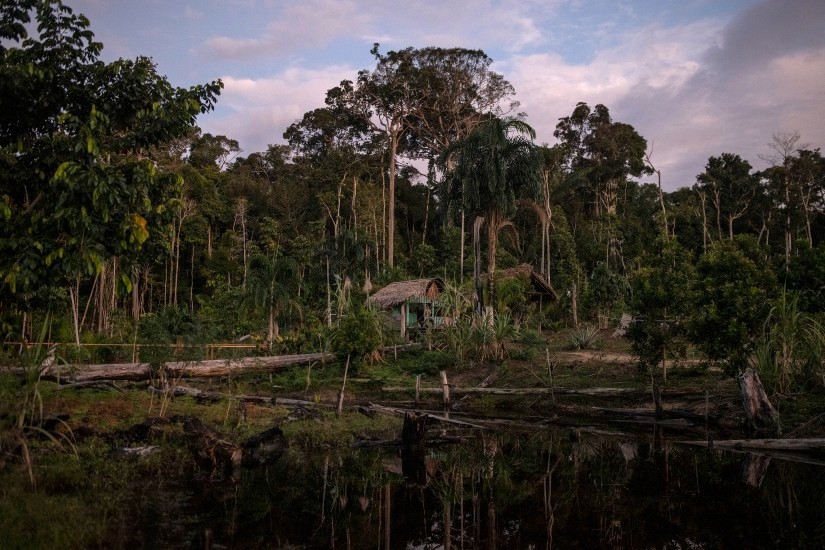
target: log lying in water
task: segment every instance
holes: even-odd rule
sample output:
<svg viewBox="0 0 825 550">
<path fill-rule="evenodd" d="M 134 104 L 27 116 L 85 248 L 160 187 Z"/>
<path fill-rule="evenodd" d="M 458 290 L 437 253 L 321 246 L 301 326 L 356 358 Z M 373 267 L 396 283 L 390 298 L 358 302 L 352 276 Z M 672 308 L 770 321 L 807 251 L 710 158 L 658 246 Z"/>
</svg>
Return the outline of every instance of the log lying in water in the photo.
<svg viewBox="0 0 825 550">
<path fill-rule="evenodd" d="M 317 362 L 325 362 L 332 359 L 333 355 L 329 353 L 313 353 L 309 354 L 256 357 L 250 357 L 234 360 L 213 360 L 182 362 L 168 362 L 157 368 L 148 363 L 103 364 L 89 365 L 55 365 L 45 368 L 42 374 L 43 379 L 65 379 L 75 383 L 92 381 L 115 380 L 143 381 L 161 377 L 161 374 L 167 378 L 200 378 L 219 377 L 243 374 L 256 374 L 273 372 L 290 366 L 305 365 Z"/>
</svg>

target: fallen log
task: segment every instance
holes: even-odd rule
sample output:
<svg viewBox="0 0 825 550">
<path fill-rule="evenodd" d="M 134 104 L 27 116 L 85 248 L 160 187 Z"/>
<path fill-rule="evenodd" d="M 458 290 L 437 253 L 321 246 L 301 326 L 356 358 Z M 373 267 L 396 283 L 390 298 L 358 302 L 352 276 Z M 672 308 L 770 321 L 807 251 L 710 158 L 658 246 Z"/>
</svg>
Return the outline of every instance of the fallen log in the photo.
<svg viewBox="0 0 825 550">
<path fill-rule="evenodd" d="M 240 394 L 231 394 L 207 391 L 187 386 L 175 385 L 165 390 L 149 386 L 149 391 L 156 394 L 177 397 L 187 396 L 192 397 L 201 402 L 216 402 L 227 399 L 232 399 L 246 403 L 255 403 L 290 407 L 307 406 L 316 406 L 314 401 L 292 399 L 273 396 L 260 396 Z"/>
<path fill-rule="evenodd" d="M 590 395 L 595 396 L 599 395 L 612 396 L 644 393 L 642 391 L 632 388 L 550 388 L 502 388 L 474 387 L 468 388 L 450 387 L 449 392 L 455 394 L 473 394 L 512 395 L 536 395 L 565 394 Z M 395 386 L 382 387 L 382 391 L 387 393 L 400 392 L 413 392 L 414 388 Z M 443 387 L 433 388 L 426 388 L 422 387 L 419 392 L 431 394 L 444 394 Z"/>
<path fill-rule="evenodd" d="M 43 368 L 42 378 L 53 380 L 68 380 L 74 383 L 109 380 L 143 381 L 164 377 L 168 379 L 221 377 L 244 374 L 259 374 L 277 371 L 290 366 L 296 366 L 328 361 L 335 357 L 330 353 L 314 353 L 308 354 L 256 357 L 250 357 L 233 360 L 215 360 L 176 362 L 168 362 L 156 367 L 149 363 L 137 363 L 81 365 L 53 365 Z"/>
<path fill-rule="evenodd" d="M 427 418 L 439 421 L 468 427 L 480 429 L 484 427 L 482 426 L 468 422 L 457 420 L 447 417 L 418 411 Z M 402 409 L 398 409 L 374 404 L 370 404 L 370 410 L 387 413 L 405 415 L 413 411 Z"/>
</svg>

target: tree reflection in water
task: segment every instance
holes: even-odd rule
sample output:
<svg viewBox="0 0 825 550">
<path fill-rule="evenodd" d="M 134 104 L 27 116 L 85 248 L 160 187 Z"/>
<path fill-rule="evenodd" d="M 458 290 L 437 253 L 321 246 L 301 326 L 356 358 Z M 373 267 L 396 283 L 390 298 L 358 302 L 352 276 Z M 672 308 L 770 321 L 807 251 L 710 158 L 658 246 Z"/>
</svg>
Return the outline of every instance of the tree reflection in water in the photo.
<svg viewBox="0 0 825 550">
<path fill-rule="evenodd" d="M 210 528 L 214 543 L 238 547 L 294 546 L 309 548 L 726 548 L 825 547 L 825 479 L 823 467 L 675 445 L 662 437 L 640 440 L 564 432 L 545 432 L 529 434 L 480 433 L 461 444 L 430 448 L 417 457 L 416 479 L 404 479 L 400 454 L 391 450 L 358 450 L 312 455 L 289 451 L 280 462 L 258 469 L 243 471 L 239 484 L 201 483 L 189 488 L 177 485 L 150 510 L 137 508 L 133 514 L 157 529 L 163 529 L 162 502 L 168 499 L 171 517 L 185 517 L 192 534 Z"/>
</svg>

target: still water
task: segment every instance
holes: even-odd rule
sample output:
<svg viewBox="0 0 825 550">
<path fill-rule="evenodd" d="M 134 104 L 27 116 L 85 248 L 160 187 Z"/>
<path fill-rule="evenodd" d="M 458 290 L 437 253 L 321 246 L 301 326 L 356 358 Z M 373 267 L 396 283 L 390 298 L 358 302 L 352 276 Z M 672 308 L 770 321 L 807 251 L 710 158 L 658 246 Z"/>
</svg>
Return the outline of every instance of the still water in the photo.
<svg viewBox="0 0 825 550">
<path fill-rule="evenodd" d="M 130 516 L 137 519 L 136 527 L 118 535 L 112 544 L 149 547 L 205 546 L 240 548 L 400 548 L 404 549 L 467 548 L 825 548 L 825 466 L 685 446 L 662 438 L 596 435 L 562 430 L 523 434 L 484 433 L 472 435 L 460 443 L 428 448 L 422 455 L 401 457 L 397 449 L 388 448 L 312 453 L 289 451 L 275 464 L 242 471 L 237 481 L 205 473 L 197 479 L 160 482 L 135 501 Z"/>
</svg>

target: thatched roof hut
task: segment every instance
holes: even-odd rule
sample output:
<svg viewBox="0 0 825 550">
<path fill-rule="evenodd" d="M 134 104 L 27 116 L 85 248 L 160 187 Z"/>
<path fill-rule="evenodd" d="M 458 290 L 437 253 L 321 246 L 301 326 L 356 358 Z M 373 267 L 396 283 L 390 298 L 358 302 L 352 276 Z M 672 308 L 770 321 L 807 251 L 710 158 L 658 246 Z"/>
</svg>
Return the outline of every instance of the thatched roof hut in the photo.
<svg viewBox="0 0 825 550">
<path fill-rule="evenodd" d="M 429 300 L 435 300 L 444 289 L 444 282 L 439 278 L 427 278 L 423 279 L 419 279 L 395 282 L 389 284 L 368 298 L 367 302 L 375 305 L 383 309 L 388 309 L 394 306 L 397 306 L 415 298 L 425 298 Z"/>
<path fill-rule="evenodd" d="M 558 295 L 549 282 L 529 264 L 525 263 L 515 267 L 497 271 L 496 274 L 496 279 L 501 280 L 513 278 L 520 278 L 530 283 L 532 287 L 532 294 L 545 296 L 552 301 L 558 301 Z M 484 278 L 486 284 L 486 274 Z"/>
</svg>

